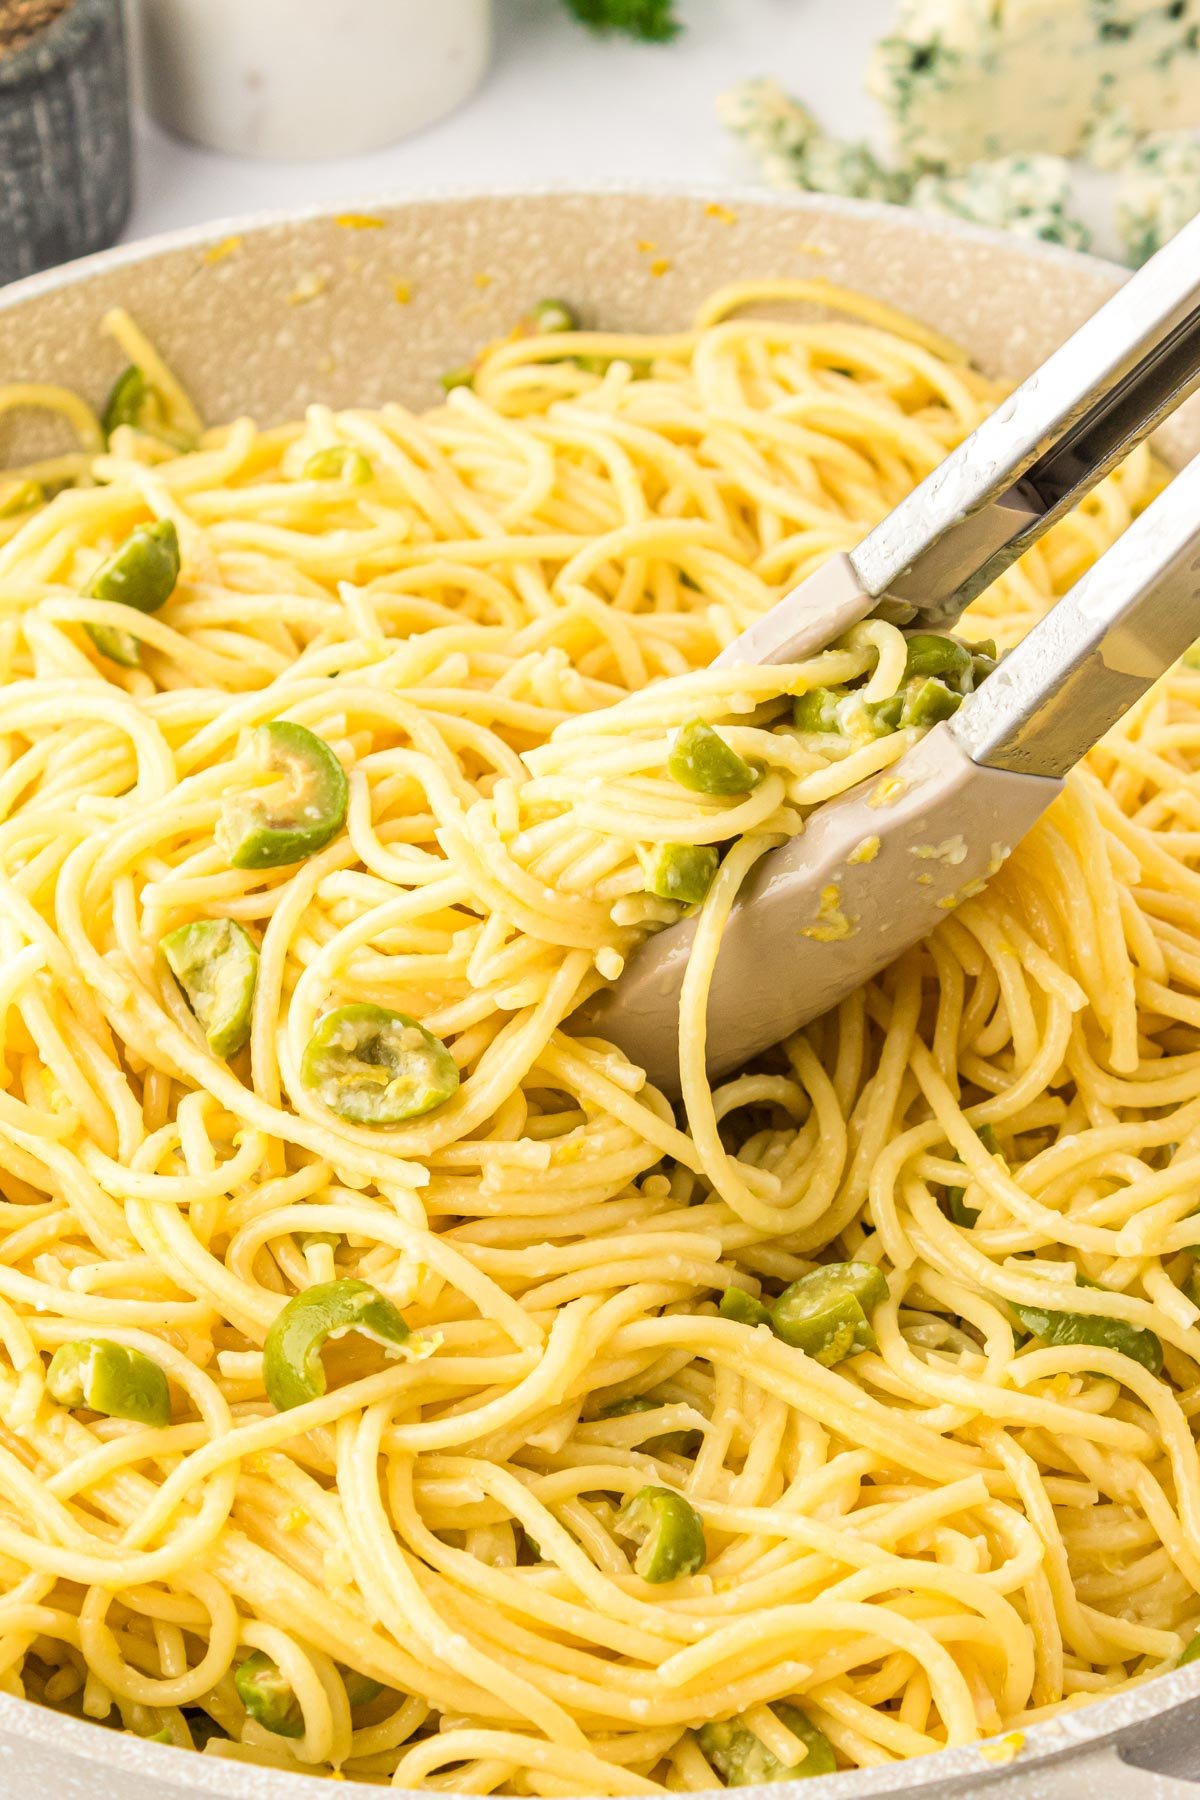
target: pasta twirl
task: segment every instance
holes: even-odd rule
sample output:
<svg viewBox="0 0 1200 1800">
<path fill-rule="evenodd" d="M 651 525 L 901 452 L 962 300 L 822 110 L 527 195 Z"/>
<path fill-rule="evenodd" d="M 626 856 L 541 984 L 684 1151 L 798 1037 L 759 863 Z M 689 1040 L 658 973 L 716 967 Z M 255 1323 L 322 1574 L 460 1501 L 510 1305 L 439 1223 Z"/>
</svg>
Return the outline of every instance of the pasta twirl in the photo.
<svg viewBox="0 0 1200 1800">
<path fill-rule="evenodd" d="M 57 389 L 0 393 L 63 410 L 82 448 L 31 477 L 75 484 L 0 519 L 0 1671 L 6 1691 L 211 1755 L 473 1793 L 647 1793 L 905 1758 L 1019 1726 L 1173 1666 L 1200 1620 L 1194 1187 L 1200 1163 L 1200 672 L 1180 664 L 1105 741 L 1005 870 L 919 949 L 752 1068 L 710 1089 L 697 1037 L 723 916 L 746 869 L 834 792 L 885 769 L 1114 539 L 1162 481 L 1143 450 L 976 603 L 930 683 L 899 630 L 871 621 L 800 666 L 710 671 L 711 658 L 796 581 L 851 545 L 980 420 L 999 393 L 933 334 L 847 294 L 821 322 L 740 317 L 744 301 L 816 298 L 799 283 L 716 295 L 692 329 L 663 339 L 546 330 L 498 344 L 435 410 L 329 411 L 262 432 L 245 420 L 207 431 L 130 320 L 111 328 L 156 395 L 155 415 L 109 431 Z M 569 1032 L 571 1011 L 686 905 L 704 908 L 680 1024 L 686 1104 L 674 1110 L 610 1045 Z M 167 602 L 139 611 L 96 574 L 133 531 L 157 520 L 183 566 Z"/>
</svg>

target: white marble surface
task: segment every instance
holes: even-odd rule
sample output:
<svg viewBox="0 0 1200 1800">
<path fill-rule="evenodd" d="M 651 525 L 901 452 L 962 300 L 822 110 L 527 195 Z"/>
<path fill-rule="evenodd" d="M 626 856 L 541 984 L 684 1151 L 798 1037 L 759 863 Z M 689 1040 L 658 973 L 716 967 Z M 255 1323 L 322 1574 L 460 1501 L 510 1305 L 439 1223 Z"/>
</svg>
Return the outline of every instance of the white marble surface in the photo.
<svg viewBox="0 0 1200 1800">
<path fill-rule="evenodd" d="M 750 165 L 713 116 L 714 96 L 741 77 L 770 73 L 807 101 L 829 129 L 854 136 L 870 132 L 876 115 L 862 91 L 867 49 L 889 20 L 891 0 L 677 0 L 687 31 L 668 46 L 640 45 L 621 38 L 598 39 L 571 20 L 558 0 L 498 0 L 495 57 L 485 83 L 460 111 L 425 132 L 378 153 L 320 163 L 273 163 L 226 157 L 178 141 L 142 120 L 135 207 L 125 236 L 130 239 L 239 213 L 447 185 L 459 187 L 600 181 L 717 183 L 748 179 Z"/>
</svg>

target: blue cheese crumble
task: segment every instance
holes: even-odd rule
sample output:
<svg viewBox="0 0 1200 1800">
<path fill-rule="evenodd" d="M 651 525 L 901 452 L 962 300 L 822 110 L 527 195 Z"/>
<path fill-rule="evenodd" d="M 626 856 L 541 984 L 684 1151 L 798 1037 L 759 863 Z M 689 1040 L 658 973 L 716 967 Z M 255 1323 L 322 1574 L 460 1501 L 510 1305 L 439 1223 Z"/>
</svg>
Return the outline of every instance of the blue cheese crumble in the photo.
<svg viewBox="0 0 1200 1800">
<path fill-rule="evenodd" d="M 1089 248 L 1092 234 L 1073 211 L 1072 170 L 1063 158 L 1050 155 L 1015 155 L 975 164 L 959 175 L 926 174 L 916 178 L 909 201 L 916 210 L 949 216 L 1082 250 Z"/>
<path fill-rule="evenodd" d="M 764 78 L 745 80 L 716 100 L 717 117 L 744 142 L 769 185 L 854 197 L 898 201 L 907 198 L 909 180 L 883 166 L 865 144 L 842 141 L 826 134 L 811 113 L 774 81 Z"/>
<path fill-rule="evenodd" d="M 899 0 L 892 31 L 874 49 L 868 71 L 868 89 L 884 107 L 893 154 L 902 167 L 963 171 L 977 161 L 1015 154 L 1084 155 L 1093 139 L 1124 128 L 1136 135 L 1200 124 L 1200 0 Z M 1109 115 L 1120 112 L 1124 124 L 1109 126 Z"/>
<path fill-rule="evenodd" d="M 1065 160 L 1051 156 L 1013 156 L 975 165 L 959 176 L 913 175 L 884 167 L 866 146 L 828 137 L 807 109 L 771 80 L 745 81 L 718 100 L 717 111 L 723 121 L 746 145 L 773 186 L 912 204 L 918 210 L 954 217 L 1077 248 L 1087 248 L 1089 232 L 1071 210 L 1071 175 Z"/>
<path fill-rule="evenodd" d="M 1183 132 L 1163 132 L 1144 140 L 1122 164 L 1116 194 L 1117 226 L 1128 261 L 1136 266 L 1145 261 L 1200 211 L 1200 136 Z"/>
</svg>

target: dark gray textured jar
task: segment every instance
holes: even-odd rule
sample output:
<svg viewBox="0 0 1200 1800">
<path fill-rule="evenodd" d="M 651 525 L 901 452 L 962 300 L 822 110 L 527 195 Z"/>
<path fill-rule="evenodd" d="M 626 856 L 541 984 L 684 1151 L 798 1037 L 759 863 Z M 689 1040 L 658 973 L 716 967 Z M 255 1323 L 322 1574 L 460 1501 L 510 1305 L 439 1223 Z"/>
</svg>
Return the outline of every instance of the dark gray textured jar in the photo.
<svg viewBox="0 0 1200 1800">
<path fill-rule="evenodd" d="M 0 284 L 107 246 L 115 241 L 127 216 L 131 199 L 132 165 L 127 55 L 121 0 L 75 0 L 71 7 L 21 50 L 0 60 Z"/>
</svg>

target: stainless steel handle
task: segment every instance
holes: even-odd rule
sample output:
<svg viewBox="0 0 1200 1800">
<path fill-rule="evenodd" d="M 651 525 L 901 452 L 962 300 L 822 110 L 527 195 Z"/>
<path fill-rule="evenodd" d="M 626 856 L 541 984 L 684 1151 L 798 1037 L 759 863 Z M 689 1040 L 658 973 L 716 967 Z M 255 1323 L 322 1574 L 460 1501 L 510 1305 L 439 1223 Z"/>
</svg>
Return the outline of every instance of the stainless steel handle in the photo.
<svg viewBox="0 0 1200 1800">
<path fill-rule="evenodd" d="M 976 695 L 969 696 L 950 726 L 971 760 L 991 767 L 1041 775 L 1063 776 L 1200 634 L 1200 460 L 1197 456 L 1005 659 Z"/>
<path fill-rule="evenodd" d="M 1200 222 L 1198 216 L 1138 272 L 850 553 L 863 589 L 902 620 L 916 616 L 931 625 L 950 625 L 964 607 L 1200 384 Z"/>
</svg>

